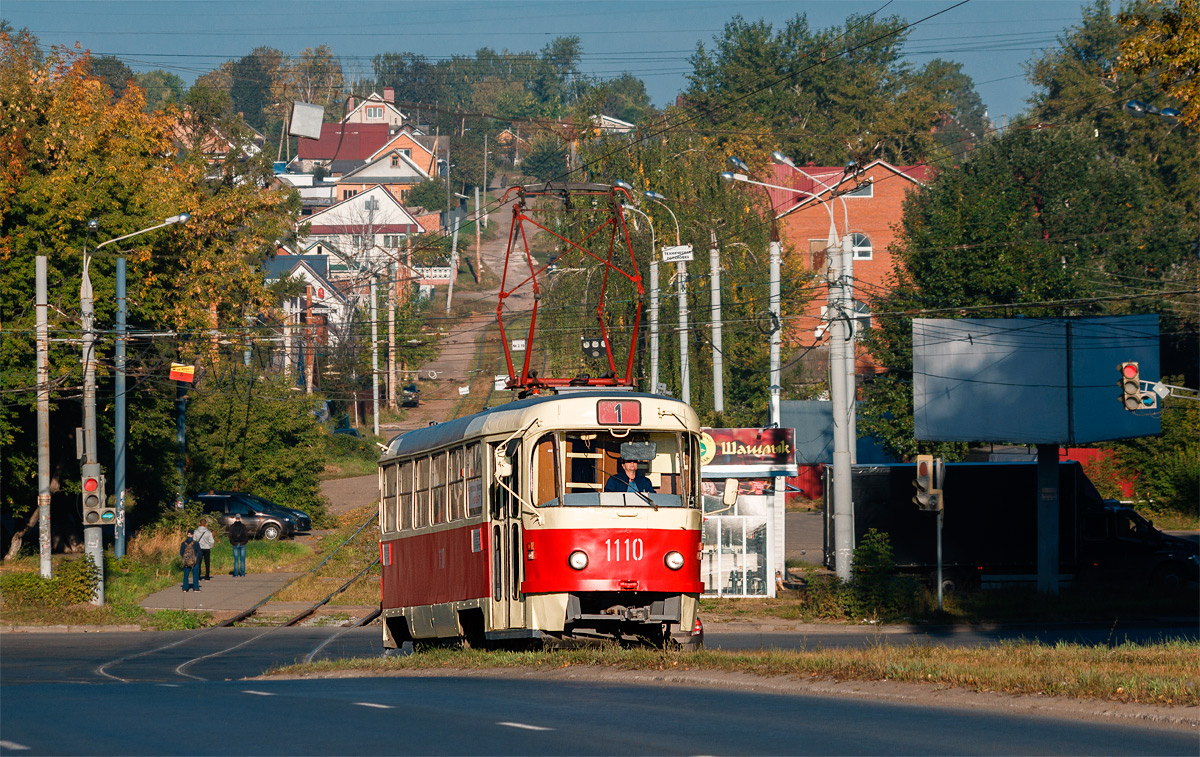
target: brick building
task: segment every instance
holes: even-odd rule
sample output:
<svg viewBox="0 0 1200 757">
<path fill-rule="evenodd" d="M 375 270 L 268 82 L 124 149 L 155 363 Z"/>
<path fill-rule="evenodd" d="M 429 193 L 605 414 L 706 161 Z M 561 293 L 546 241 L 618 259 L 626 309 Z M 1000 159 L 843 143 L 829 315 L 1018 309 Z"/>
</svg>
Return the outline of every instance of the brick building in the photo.
<svg viewBox="0 0 1200 757">
<path fill-rule="evenodd" d="M 875 161 L 854 175 L 847 175 L 842 168 L 776 165 L 768 183 L 792 187 L 808 195 L 769 189 L 786 254 L 799 255 L 802 268 L 822 273 L 828 265 L 826 251 L 831 239 L 839 241 L 846 232 L 852 235 L 854 256 L 853 276 L 856 307 L 864 317 L 867 310 L 861 294 L 879 291 L 893 267 L 889 247 L 894 240 L 903 212 L 903 203 L 907 194 L 922 187 L 930 174 L 930 167 L 922 165 L 895 167 L 884 161 Z M 802 349 L 827 340 L 823 312 L 827 302 L 827 288 L 821 275 L 819 288 L 798 318 L 794 318 L 786 324 L 785 341 L 795 349 Z M 815 349 L 803 368 L 815 378 L 825 371 L 827 355 Z M 871 358 L 860 349 L 858 355 L 859 371 L 872 370 Z"/>
</svg>

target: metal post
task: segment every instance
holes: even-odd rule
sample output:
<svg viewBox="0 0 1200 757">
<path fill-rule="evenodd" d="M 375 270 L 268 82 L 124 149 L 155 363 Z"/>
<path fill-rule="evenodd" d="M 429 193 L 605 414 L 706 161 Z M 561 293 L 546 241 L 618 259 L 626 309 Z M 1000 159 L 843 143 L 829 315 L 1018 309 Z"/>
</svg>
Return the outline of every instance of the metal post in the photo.
<svg viewBox="0 0 1200 757">
<path fill-rule="evenodd" d="M 90 276 L 90 258 L 85 242 L 83 268 L 80 295 L 83 332 L 82 337 L 82 350 L 84 375 L 83 398 L 84 462 L 98 464 L 97 445 L 95 356 L 94 311 L 93 292 Z M 91 603 L 101 607 L 104 603 L 104 588 L 103 573 L 104 569 L 102 531 L 101 526 L 84 526 L 85 554 L 95 563 L 101 577 Z"/>
<path fill-rule="evenodd" d="M 307 285 L 305 299 L 305 352 L 304 363 L 306 394 L 312 394 L 314 387 L 314 378 L 313 374 L 315 367 L 313 324 L 312 311 L 312 285 Z"/>
<path fill-rule="evenodd" d="M 485 131 L 483 162 L 483 199 L 486 204 L 487 200 L 486 193 L 488 188 L 487 177 L 488 145 L 488 135 Z M 486 226 L 489 222 L 489 216 L 485 206 L 483 218 L 483 225 Z M 477 270 L 481 271 L 482 269 L 478 267 L 479 262 L 477 259 Z"/>
<path fill-rule="evenodd" d="M 680 361 L 681 399 L 687 404 L 691 404 L 689 355 L 688 342 L 689 338 L 687 298 L 687 274 L 686 263 L 680 261 L 676 266 L 679 331 Z"/>
<path fill-rule="evenodd" d="M 117 303 L 115 361 L 115 421 L 114 493 L 117 513 L 114 534 L 114 555 L 118 560 L 125 555 L 125 501 L 126 479 L 126 360 L 127 322 L 126 272 L 126 260 L 123 256 L 116 259 L 116 299 Z"/>
<path fill-rule="evenodd" d="M 37 396 L 38 474 L 38 491 L 39 553 L 40 575 L 48 580 L 51 576 L 50 462 L 49 451 L 49 386 L 48 353 L 49 343 L 47 277 L 47 256 L 37 255 L 35 262 L 36 298 L 36 364 L 38 391 Z"/>
<path fill-rule="evenodd" d="M 843 372 L 846 328 L 844 319 L 840 317 L 839 308 L 842 304 L 841 291 L 841 255 L 831 255 L 828 275 L 830 331 L 829 379 L 832 410 L 832 427 L 834 446 L 833 459 L 833 497 L 835 564 L 836 573 L 842 581 L 850 580 L 854 537 L 851 486 L 852 481 L 847 420 L 848 400 Z"/>
<path fill-rule="evenodd" d="M 292 310 L 290 299 L 285 302 L 284 309 L 283 338 L 283 346 L 282 369 L 285 377 L 290 377 L 291 373 L 292 354 L 291 333 Z"/>
<path fill-rule="evenodd" d="M 1037 586 L 1039 593 L 1055 595 L 1059 594 L 1059 515 L 1060 511 L 1059 490 L 1059 461 L 1057 444 L 1037 444 L 1037 483 L 1038 487 L 1037 530 Z"/>
<path fill-rule="evenodd" d="M 182 508 L 185 498 L 186 435 L 186 401 L 187 383 L 182 381 L 177 381 L 176 412 L 177 469 L 177 479 L 176 508 Z"/>
<path fill-rule="evenodd" d="M 856 313 L 853 302 L 853 260 L 852 237 L 848 232 L 842 239 L 842 270 L 841 274 L 843 311 L 848 332 L 844 354 L 844 371 L 848 402 L 847 426 L 848 432 L 850 461 L 852 465 L 857 463 L 857 444 L 856 421 L 857 404 L 856 357 Z"/>
<path fill-rule="evenodd" d="M 372 364 L 371 378 L 373 415 L 373 432 L 374 436 L 379 436 L 379 354 L 377 314 L 378 309 L 377 302 L 377 289 L 375 272 L 372 272 L 369 287 L 370 306 L 369 311 L 371 322 Z"/>
<path fill-rule="evenodd" d="M 720 267 L 719 252 L 715 230 L 710 230 L 710 277 L 712 336 L 712 352 L 714 413 L 723 413 L 723 366 Z"/>
<path fill-rule="evenodd" d="M 481 225 L 480 188 L 476 186 L 475 191 L 475 278 L 476 282 L 480 281 L 482 276 L 481 259 Z"/>
<path fill-rule="evenodd" d="M 944 608 L 943 600 L 944 596 L 943 577 L 943 544 L 942 540 L 943 530 L 943 511 L 938 509 L 936 526 L 937 530 L 937 601 L 938 611 L 942 612 Z"/>
</svg>

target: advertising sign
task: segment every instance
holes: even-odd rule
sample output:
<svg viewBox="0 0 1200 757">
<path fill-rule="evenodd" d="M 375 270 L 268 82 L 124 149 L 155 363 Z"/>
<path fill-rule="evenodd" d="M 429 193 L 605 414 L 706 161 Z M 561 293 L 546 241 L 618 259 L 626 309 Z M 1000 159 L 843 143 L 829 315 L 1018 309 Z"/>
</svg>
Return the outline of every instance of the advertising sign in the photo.
<svg viewBox="0 0 1200 757">
<path fill-rule="evenodd" d="M 674 262 L 688 262 L 693 260 L 693 248 L 691 244 L 686 245 L 666 246 L 662 247 L 662 260 L 667 263 Z"/>
<path fill-rule="evenodd" d="M 795 458 L 794 428 L 704 428 L 701 437 L 701 454 L 702 476 L 706 478 L 738 477 L 791 476 L 798 474 Z"/>
</svg>

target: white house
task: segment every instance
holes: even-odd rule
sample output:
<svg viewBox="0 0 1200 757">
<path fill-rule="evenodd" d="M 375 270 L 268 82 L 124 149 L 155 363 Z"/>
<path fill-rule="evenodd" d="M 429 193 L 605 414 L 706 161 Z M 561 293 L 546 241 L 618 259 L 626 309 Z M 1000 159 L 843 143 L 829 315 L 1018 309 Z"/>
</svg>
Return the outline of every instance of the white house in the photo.
<svg viewBox="0 0 1200 757">
<path fill-rule="evenodd" d="M 398 260 L 407 235 L 423 234 L 426 230 L 384 186 L 376 185 L 316 212 L 304 219 L 310 225 L 308 233 L 301 241 L 301 246 L 309 249 L 315 242 L 341 258 L 330 265 L 330 277 L 336 280 L 357 278 L 365 272 L 379 272 Z"/>
</svg>

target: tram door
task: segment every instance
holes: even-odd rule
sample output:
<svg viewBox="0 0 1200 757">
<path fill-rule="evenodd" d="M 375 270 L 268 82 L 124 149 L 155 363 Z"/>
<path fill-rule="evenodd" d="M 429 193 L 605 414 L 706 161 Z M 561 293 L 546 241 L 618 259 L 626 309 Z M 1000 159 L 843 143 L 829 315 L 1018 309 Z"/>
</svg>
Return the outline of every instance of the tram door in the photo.
<svg viewBox="0 0 1200 757">
<path fill-rule="evenodd" d="M 518 491 L 517 472 L 520 467 L 521 454 L 518 445 L 511 444 L 506 451 L 512 463 L 512 474 L 499 479 L 505 486 L 492 479 L 489 501 L 490 510 L 491 580 L 492 601 L 491 605 L 492 625 L 495 630 L 524 628 L 524 608 L 520 590 L 522 575 L 523 557 L 520 501 L 508 490 Z M 500 445 L 491 445 L 492 455 L 488 456 L 495 463 L 495 449 Z"/>
</svg>

